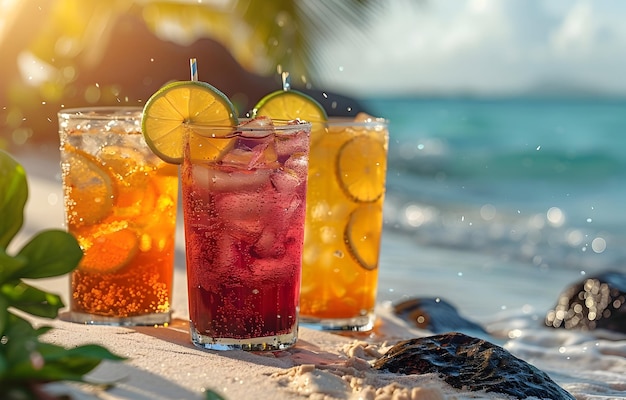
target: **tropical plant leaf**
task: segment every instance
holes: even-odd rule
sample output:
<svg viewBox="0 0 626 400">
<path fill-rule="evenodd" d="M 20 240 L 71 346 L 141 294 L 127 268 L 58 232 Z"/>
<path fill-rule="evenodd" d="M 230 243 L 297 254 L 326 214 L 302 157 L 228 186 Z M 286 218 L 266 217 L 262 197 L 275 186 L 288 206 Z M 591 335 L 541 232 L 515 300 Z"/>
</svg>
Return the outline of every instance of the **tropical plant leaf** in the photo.
<svg viewBox="0 0 626 400">
<path fill-rule="evenodd" d="M 13 257 L 5 253 L 4 249 L 0 249 L 0 285 L 17 278 L 13 278 L 19 275 L 18 272 L 27 264 L 27 260 L 23 257 Z"/>
<path fill-rule="evenodd" d="M 206 389 L 205 392 L 205 400 L 225 400 L 225 398 L 214 391 L 210 389 Z"/>
<path fill-rule="evenodd" d="M 126 359 L 112 353 L 104 347 L 97 345 L 85 345 L 67 349 L 57 345 L 46 343 L 39 343 L 29 360 L 39 359 L 38 364 L 33 366 L 32 361 L 27 362 L 23 362 L 11 369 L 11 379 L 16 380 L 40 380 L 44 381 L 59 380 L 84 381 L 84 375 L 91 371 L 104 360 L 119 361 Z"/>
<path fill-rule="evenodd" d="M 28 278 L 32 279 L 52 277 L 65 274 L 75 269 L 83 255 L 83 253 L 76 239 L 70 234 L 66 232 L 58 230 L 47 230 L 39 233 L 35 236 L 19 251 L 18 255 L 26 259 L 27 263 L 19 272 L 21 278 Z"/>
<path fill-rule="evenodd" d="M 0 293 L 8 300 L 9 306 L 39 317 L 52 318 L 56 318 L 60 309 L 65 307 L 59 295 L 49 293 L 29 285 L 19 280 L 17 284 L 13 284 L 9 283 L 5 284 L 0 287 Z"/>
<path fill-rule="evenodd" d="M 13 314 L 9 314 L 7 320 L 6 328 L 2 335 L 4 343 L 0 348 L 0 357 L 5 359 L 9 366 L 8 370 L 4 375 L 0 375 L 0 383 L 6 376 L 6 374 L 10 374 L 15 365 L 25 362 L 29 362 L 29 351 L 35 349 L 37 345 L 37 332 L 27 321 L 20 317 Z"/>
<path fill-rule="evenodd" d="M 5 330 L 7 327 L 8 320 L 9 318 L 9 314 L 8 310 L 9 304 L 8 300 L 2 295 L 0 293 L 0 338 L 4 337 Z M 1 373 L 0 371 L 0 375 L 1 377 Z"/>
<path fill-rule="evenodd" d="M 0 214 L 3 218 L 0 218 L 0 249 L 6 249 L 8 245 L 15 235 L 21 229 L 23 222 L 23 211 L 28 195 L 26 176 L 25 169 L 5 151 L 0 150 L 0 189 Z"/>
</svg>

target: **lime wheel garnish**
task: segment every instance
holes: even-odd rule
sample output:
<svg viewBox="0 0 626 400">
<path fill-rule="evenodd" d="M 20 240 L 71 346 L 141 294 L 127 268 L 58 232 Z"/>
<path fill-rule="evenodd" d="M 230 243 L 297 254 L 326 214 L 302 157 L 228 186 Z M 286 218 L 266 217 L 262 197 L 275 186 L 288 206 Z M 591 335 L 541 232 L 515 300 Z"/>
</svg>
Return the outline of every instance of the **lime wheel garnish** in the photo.
<svg viewBox="0 0 626 400">
<path fill-rule="evenodd" d="M 336 163 L 336 173 L 339 184 L 345 194 L 355 202 L 375 202 L 384 194 L 385 172 L 386 150 L 383 143 L 368 135 L 361 135 L 351 139 L 342 145 L 338 152 Z"/>
<path fill-rule="evenodd" d="M 311 123 L 311 133 L 310 142 L 312 148 L 314 143 L 318 142 L 322 136 L 326 131 L 326 122 L 328 118 L 325 110 L 315 99 L 301 92 L 294 90 L 279 90 L 271 93 L 262 98 L 256 105 L 253 110 L 253 116 L 266 116 L 276 120 L 290 121 L 295 120 L 301 120 Z"/>
<path fill-rule="evenodd" d="M 344 232 L 344 239 L 350 255 L 366 270 L 375 270 L 378 266 L 378 259 L 382 226 L 382 210 L 380 205 L 370 204 L 362 204 L 350 214 L 349 219 Z"/>
<path fill-rule="evenodd" d="M 201 136 L 211 132 L 201 126 L 236 127 L 238 122 L 234 106 L 224 94 L 208 83 L 196 81 L 178 81 L 166 85 L 153 94 L 147 102 L 144 108 L 142 118 L 142 131 L 148 145 L 156 155 L 165 161 L 174 164 L 182 164 L 183 158 L 185 141 L 189 132 L 194 132 Z M 202 158 L 213 159 L 231 145 L 232 140 L 225 139 L 218 141 L 214 141 L 211 148 L 203 147 Z M 194 143 L 190 143 L 190 147 L 195 147 Z"/>
<path fill-rule="evenodd" d="M 267 116 L 273 119 L 283 120 L 287 121 L 299 119 L 309 122 L 313 124 L 327 121 L 327 116 L 323 107 L 313 98 L 301 92 L 294 90 L 282 90 L 270 93 L 261 99 L 256 105 L 253 110 L 254 116 Z"/>
</svg>

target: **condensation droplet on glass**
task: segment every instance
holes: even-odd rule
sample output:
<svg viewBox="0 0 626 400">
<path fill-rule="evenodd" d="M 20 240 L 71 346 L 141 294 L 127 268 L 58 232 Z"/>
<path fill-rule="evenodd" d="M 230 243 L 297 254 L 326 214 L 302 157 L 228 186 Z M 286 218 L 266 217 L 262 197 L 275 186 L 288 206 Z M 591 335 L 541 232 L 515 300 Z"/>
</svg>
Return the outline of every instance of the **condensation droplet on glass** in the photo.
<svg viewBox="0 0 626 400">
<path fill-rule="evenodd" d="M 257 289 L 253 289 L 252 292 L 254 294 L 259 294 L 259 290 Z"/>
<path fill-rule="evenodd" d="M 334 256 L 338 258 L 342 258 L 344 257 L 344 253 L 342 251 L 338 250 L 337 249 L 334 253 Z"/>
</svg>

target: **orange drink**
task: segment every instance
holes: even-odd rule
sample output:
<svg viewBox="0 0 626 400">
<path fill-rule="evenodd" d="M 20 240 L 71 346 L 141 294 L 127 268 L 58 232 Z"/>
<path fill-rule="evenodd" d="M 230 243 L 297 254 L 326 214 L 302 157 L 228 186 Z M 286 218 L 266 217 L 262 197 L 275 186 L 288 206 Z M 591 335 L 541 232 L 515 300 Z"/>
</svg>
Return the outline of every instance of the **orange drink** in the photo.
<svg viewBox="0 0 626 400">
<path fill-rule="evenodd" d="M 379 251 L 383 220 L 382 216 L 384 196 L 388 140 L 387 121 L 360 114 L 355 120 L 330 118 L 323 129 L 312 130 L 310 155 L 301 295 L 301 322 L 321 329 L 362 331 L 371 329 L 374 321 L 374 311 L 377 289 Z"/>
<path fill-rule="evenodd" d="M 67 228 L 77 239 L 84 253 L 79 266 L 71 275 L 70 319 L 76 323 L 127 325 L 160 324 L 169 322 L 173 279 L 174 245 L 178 187 L 177 167 L 164 162 L 150 151 L 141 132 L 141 108 L 129 107 L 110 108 L 70 109 L 59 112 L 62 175 Z"/>
</svg>

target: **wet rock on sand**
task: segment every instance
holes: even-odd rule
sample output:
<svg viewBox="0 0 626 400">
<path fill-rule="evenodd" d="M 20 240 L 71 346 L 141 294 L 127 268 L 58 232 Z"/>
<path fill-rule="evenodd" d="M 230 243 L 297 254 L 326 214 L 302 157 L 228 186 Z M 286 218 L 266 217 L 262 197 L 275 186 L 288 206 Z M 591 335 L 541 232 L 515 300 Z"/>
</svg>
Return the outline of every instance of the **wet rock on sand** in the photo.
<svg viewBox="0 0 626 400">
<path fill-rule="evenodd" d="M 626 274 L 615 271 L 608 271 L 598 275 L 585 278 L 571 285 L 561 293 L 554 308 L 547 313 L 545 321 L 547 326 L 557 328 L 591 330 L 596 329 L 604 329 L 616 332 L 626 333 Z"/>
<path fill-rule="evenodd" d="M 393 346 L 387 353 L 374 362 L 374 369 L 404 374 L 419 374 L 436 373 L 453 388 L 504 394 L 521 400 L 530 397 L 559 400 L 575 398 L 551 380 L 547 374 L 522 360 L 515 357 L 504 349 L 489 342 L 459 333 L 444 334 L 402 341 Z"/>
<path fill-rule="evenodd" d="M 401 318 L 421 329 L 425 329 L 435 333 L 442 333 L 455 331 L 459 331 L 467 333 L 473 332 L 478 333 L 486 333 L 486 331 L 479 325 L 462 317 L 454 306 L 446 301 L 439 298 L 411 298 L 394 305 L 394 313 Z"/>
</svg>

